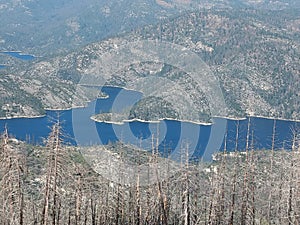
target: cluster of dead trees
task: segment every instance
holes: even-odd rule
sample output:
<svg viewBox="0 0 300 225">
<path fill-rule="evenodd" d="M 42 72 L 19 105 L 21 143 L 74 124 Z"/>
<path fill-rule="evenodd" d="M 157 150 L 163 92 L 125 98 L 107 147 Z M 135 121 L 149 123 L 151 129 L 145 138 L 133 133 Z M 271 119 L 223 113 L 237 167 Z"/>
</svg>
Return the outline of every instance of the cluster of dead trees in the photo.
<svg viewBox="0 0 300 225">
<path fill-rule="evenodd" d="M 260 151 L 253 150 L 253 134 L 249 126 L 246 149 L 238 149 L 228 153 L 225 146 L 224 151 L 215 156 L 215 161 L 211 164 L 206 166 L 201 163 L 193 163 L 183 159 L 178 171 L 165 179 L 157 179 L 157 182 L 146 185 L 140 181 L 138 175 L 132 185 L 123 185 L 102 177 L 96 173 L 84 162 L 76 148 L 63 145 L 59 123 L 53 127 L 44 147 L 26 145 L 10 139 L 6 129 L 2 136 L 1 140 L 0 177 L 0 225 L 26 224 L 57 225 L 63 224 L 75 225 L 84 224 L 89 225 L 126 224 L 147 225 L 156 224 L 171 225 L 223 224 L 300 224 L 300 152 L 299 133 L 295 132 L 291 142 L 293 151 L 277 150 L 272 145 L 270 150 Z M 150 161 L 157 160 L 158 155 L 154 152 L 148 156 Z M 273 139 L 275 143 L 275 123 Z"/>
</svg>

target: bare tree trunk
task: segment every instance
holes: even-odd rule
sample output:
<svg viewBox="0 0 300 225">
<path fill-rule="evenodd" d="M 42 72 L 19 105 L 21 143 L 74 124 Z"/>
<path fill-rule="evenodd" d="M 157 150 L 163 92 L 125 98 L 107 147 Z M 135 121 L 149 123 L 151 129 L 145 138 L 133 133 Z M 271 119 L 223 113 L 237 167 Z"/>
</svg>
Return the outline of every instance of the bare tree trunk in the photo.
<svg viewBox="0 0 300 225">
<path fill-rule="evenodd" d="M 233 171 L 234 171 L 232 184 L 231 191 L 231 201 L 230 210 L 229 225 L 233 225 L 234 223 L 234 219 L 235 213 L 234 215 L 235 210 L 236 196 L 237 178 L 237 160 L 235 164 L 234 162 L 234 166 Z M 238 119 L 236 126 L 236 130 L 235 147 L 235 152 L 236 156 L 237 156 L 239 149 L 238 150 L 239 132 L 239 121 Z"/>
<path fill-rule="evenodd" d="M 215 204 L 214 205 L 215 191 L 215 176 L 213 175 L 212 174 L 211 181 L 210 185 L 211 191 L 209 199 L 209 205 L 208 220 L 208 224 L 214 224 L 214 216 L 215 218 L 214 214 L 215 214 L 214 210 Z"/>
<path fill-rule="evenodd" d="M 92 196 L 92 194 L 90 198 L 91 212 L 91 217 L 92 225 L 96 225 L 96 220 L 97 222 L 96 218 L 97 212 L 97 206 L 96 202 L 95 204 Z"/>
<path fill-rule="evenodd" d="M 276 119 L 274 119 L 273 127 L 272 138 L 271 154 L 270 161 L 270 167 L 269 172 L 270 178 L 269 176 L 270 181 L 268 189 L 269 189 L 268 203 L 267 216 L 267 221 L 270 222 L 271 222 L 271 212 L 272 200 L 271 202 L 272 197 L 272 193 L 273 189 L 272 190 L 272 185 L 274 181 L 273 177 L 273 173 L 274 155 L 275 146 L 276 130 Z"/>
<path fill-rule="evenodd" d="M 221 163 L 220 168 L 218 174 L 218 209 L 217 220 L 217 224 L 224 224 L 225 204 L 225 181 L 226 165 L 226 161 L 227 143 L 227 131 L 224 138 L 224 146 Z"/>
<path fill-rule="evenodd" d="M 230 214 L 229 225 L 233 225 L 234 223 L 234 216 L 235 208 L 236 194 L 237 178 L 236 164 L 234 167 L 234 172 L 231 191 L 231 197 Z"/>
<path fill-rule="evenodd" d="M 161 184 L 161 181 L 160 181 L 157 168 L 156 169 L 156 175 L 158 180 L 157 181 L 158 196 L 160 203 L 160 208 L 162 211 L 162 223 L 163 225 L 167 225 L 168 223 L 168 221 L 166 209 L 167 205 L 166 206 L 165 196 L 164 196 Z"/>
<path fill-rule="evenodd" d="M 256 192 L 255 170 L 256 170 L 255 166 L 254 155 L 254 133 L 252 130 L 251 147 L 251 186 L 252 204 L 251 209 L 252 221 L 252 225 L 255 225 L 256 213 L 255 200 Z"/>
<path fill-rule="evenodd" d="M 189 187 L 190 189 L 189 180 L 189 148 L 188 143 L 185 150 L 185 161 L 184 184 L 184 191 L 183 195 L 184 203 L 183 201 L 184 207 L 184 225 L 190 225 L 190 214 L 191 216 L 190 209 L 190 194 Z"/>
<path fill-rule="evenodd" d="M 75 225 L 76 225 L 80 224 L 81 220 L 81 212 L 82 196 L 82 192 L 81 179 L 81 175 L 80 171 L 77 171 L 76 187 L 75 200 L 76 198 L 75 205 Z"/>
<path fill-rule="evenodd" d="M 52 215 L 52 225 L 56 225 L 57 209 L 58 208 L 57 201 L 58 196 L 57 195 L 57 188 L 58 170 L 58 157 L 60 145 L 60 136 L 59 138 L 60 133 L 58 125 L 55 127 L 54 128 L 54 133 L 55 137 L 54 142 L 55 140 L 54 157 L 54 172 L 53 192 L 53 196 Z"/>
<path fill-rule="evenodd" d="M 25 208 L 24 201 L 24 192 L 23 187 L 24 189 L 23 185 L 21 172 L 22 171 L 18 170 L 18 182 L 19 180 L 18 184 L 19 194 L 18 193 L 19 197 L 19 204 L 20 208 L 19 215 L 19 224 L 22 225 L 24 224 L 24 206 Z M 20 168 L 23 166 L 19 165 L 17 166 Z"/>
<path fill-rule="evenodd" d="M 6 127 L 3 136 L 2 134 L 1 143 L 2 145 L 0 151 L 0 205 L 2 205 L 2 209 L 0 213 L 1 221 L 4 224 L 24 224 L 25 205 L 24 192 L 24 176 L 26 169 L 26 164 L 24 158 L 25 156 L 19 150 L 14 148 L 9 142 L 9 137 L 7 128 Z"/>
<path fill-rule="evenodd" d="M 242 194 L 242 198 L 241 215 L 241 225 L 246 225 L 247 221 L 248 202 L 249 194 L 248 190 L 249 180 L 248 176 L 249 176 L 248 172 L 249 158 L 248 153 L 249 155 L 249 148 L 250 132 L 251 120 L 249 116 L 247 130 L 246 147 L 245 152 L 246 150 L 246 161 L 244 171 L 244 178 Z"/>
<path fill-rule="evenodd" d="M 137 175 L 136 191 L 136 223 L 134 224 L 139 225 L 141 224 L 141 201 L 140 188 L 139 171 Z"/>
<path fill-rule="evenodd" d="M 52 170 L 52 168 L 51 164 L 50 159 L 47 160 L 49 160 L 48 164 L 47 173 L 46 183 L 44 195 L 44 199 L 42 215 L 42 219 L 41 224 L 43 225 L 47 225 L 48 219 L 49 202 L 50 194 L 50 182 Z"/>
<path fill-rule="evenodd" d="M 291 164 L 290 168 L 291 172 L 289 184 L 289 188 L 288 205 L 288 212 L 287 210 L 288 216 L 288 220 L 289 225 L 290 225 L 294 224 L 293 213 L 294 209 L 293 209 L 294 191 L 294 175 L 295 177 L 294 170 L 295 162 L 295 157 L 297 153 L 296 152 L 296 141 L 297 135 L 295 131 L 293 135 L 292 146 L 292 153 Z"/>
<path fill-rule="evenodd" d="M 63 165 L 63 161 L 66 162 L 67 155 L 63 147 L 62 149 L 60 135 L 61 137 L 61 129 L 59 121 L 53 125 L 51 132 L 48 138 L 46 147 L 48 151 L 47 159 L 46 180 L 44 191 L 44 195 L 42 216 L 41 225 L 47 225 L 49 221 L 51 215 L 52 219 L 52 225 L 59 225 L 57 220 L 60 215 L 59 208 L 61 208 L 59 205 L 60 200 L 58 194 L 58 188 L 59 184 L 58 182 L 59 176 L 66 172 L 66 171 L 63 171 L 62 166 L 66 170 L 66 165 Z M 49 212 L 51 209 L 51 214 Z M 66 180 L 63 181 L 66 182 Z"/>
</svg>

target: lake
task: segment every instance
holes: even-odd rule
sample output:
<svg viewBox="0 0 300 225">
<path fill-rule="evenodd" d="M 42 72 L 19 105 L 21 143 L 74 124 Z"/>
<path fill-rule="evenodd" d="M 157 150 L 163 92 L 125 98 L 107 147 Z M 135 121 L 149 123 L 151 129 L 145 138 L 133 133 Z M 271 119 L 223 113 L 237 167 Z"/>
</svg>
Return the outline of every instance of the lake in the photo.
<svg viewBox="0 0 300 225">
<path fill-rule="evenodd" d="M 35 56 L 27 54 L 23 54 L 22 52 L 18 51 L 2 51 L 4 52 L 0 52 L 0 53 L 8 55 L 12 57 L 17 58 L 23 60 L 32 60 L 36 57 Z"/>
<path fill-rule="evenodd" d="M 250 131 L 251 135 L 249 139 L 254 149 L 270 149 L 272 145 L 272 139 L 274 120 L 272 119 L 253 117 L 239 120 L 222 118 L 213 118 L 213 124 L 210 125 L 164 119 L 156 123 L 136 121 L 126 122 L 123 124 L 116 124 L 92 121 L 90 117 L 96 113 L 103 112 L 110 112 L 115 100 L 121 89 L 125 99 L 133 101 L 142 97 L 142 93 L 111 87 L 103 87 L 103 91 L 109 95 L 109 98 L 103 99 L 98 99 L 91 102 L 85 108 L 77 108 L 66 110 L 50 110 L 46 111 L 46 116 L 37 118 L 22 118 L 4 119 L 0 120 L 0 127 L 2 131 L 6 125 L 8 127 L 9 133 L 18 139 L 35 144 L 43 144 L 43 140 L 49 135 L 51 125 L 56 121 L 58 116 L 62 124 L 65 144 L 84 146 L 108 144 L 110 142 L 120 141 L 136 145 L 150 151 L 153 139 L 158 137 L 159 149 L 162 154 L 169 154 L 183 148 L 188 144 L 191 157 L 210 159 L 212 154 L 217 151 L 223 151 L 225 144 L 225 136 L 227 136 L 226 147 L 228 151 L 233 151 L 237 148 L 240 151 L 245 150 L 247 137 L 248 123 L 251 122 Z M 295 121 L 280 120 L 276 120 L 275 145 L 275 149 L 291 149 L 291 142 L 293 135 L 293 130 L 300 128 L 300 123 Z M 131 103 L 124 100 L 124 105 L 117 106 L 121 108 Z M 236 145 L 237 130 L 238 132 L 238 142 Z"/>
</svg>

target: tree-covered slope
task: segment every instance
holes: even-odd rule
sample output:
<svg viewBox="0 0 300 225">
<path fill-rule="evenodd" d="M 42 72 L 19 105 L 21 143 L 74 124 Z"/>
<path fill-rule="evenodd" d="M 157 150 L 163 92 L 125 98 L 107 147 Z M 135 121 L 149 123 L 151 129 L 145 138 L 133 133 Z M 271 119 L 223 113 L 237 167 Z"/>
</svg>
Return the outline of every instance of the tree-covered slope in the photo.
<svg viewBox="0 0 300 225">
<path fill-rule="evenodd" d="M 116 51 L 117 47 L 138 41 L 161 41 L 182 46 L 197 54 L 207 65 L 218 81 L 228 108 L 227 116 L 243 116 L 247 114 L 261 116 L 272 116 L 290 119 L 299 119 L 299 60 L 300 56 L 299 47 L 299 14 L 297 9 L 291 10 L 270 11 L 247 9 L 249 10 L 207 10 L 187 13 L 174 19 L 167 19 L 156 25 L 149 25 L 125 34 L 99 42 L 88 45 L 81 49 L 66 55 L 40 61 L 26 68 L 9 72 L 11 76 L 18 77 L 18 83 L 23 89 L 27 89 L 24 79 L 40 80 L 47 91 L 51 89 L 51 83 L 56 82 L 57 87 L 62 90 L 54 89 L 51 93 L 57 97 L 56 105 L 51 102 L 44 92 L 35 89 L 34 96 L 42 100 L 45 106 L 68 107 L 80 100 L 70 100 L 70 96 L 77 94 L 75 88 L 82 75 L 96 73 L 101 66 L 101 60 L 105 54 Z M 191 86 L 193 83 L 189 76 L 175 66 L 162 63 L 155 66 L 155 62 L 137 62 L 127 68 L 122 69 L 107 80 L 106 85 L 116 85 L 125 87 L 137 79 L 154 73 L 157 77 L 169 79 L 185 90 L 196 90 L 196 94 L 191 97 L 189 104 L 196 105 L 196 109 L 204 115 L 210 115 L 210 104 L 203 91 Z M 176 104 L 172 104 L 170 112 L 183 108 L 179 100 Z M 172 87 L 172 93 L 178 94 L 180 90 L 176 85 Z M 173 95 L 170 94 L 165 100 L 171 99 Z M 86 99 L 83 93 L 80 98 Z M 119 62 L 111 61 L 112 65 Z M 34 85 L 30 88 L 36 89 Z"/>
</svg>

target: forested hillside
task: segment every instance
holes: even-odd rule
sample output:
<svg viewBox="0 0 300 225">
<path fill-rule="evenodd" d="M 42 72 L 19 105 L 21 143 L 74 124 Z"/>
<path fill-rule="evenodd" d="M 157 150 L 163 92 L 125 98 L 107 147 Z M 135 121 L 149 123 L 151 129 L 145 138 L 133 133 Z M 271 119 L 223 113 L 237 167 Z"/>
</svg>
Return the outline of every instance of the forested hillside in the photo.
<svg viewBox="0 0 300 225">
<path fill-rule="evenodd" d="M 17 105 L 20 110 L 9 112 L 9 116 L 28 116 L 40 114 L 41 108 L 64 108 L 81 105 L 88 99 L 93 98 L 83 91 L 78 94 L 77 85 L 83 75 L 93 75 L 102 76 L 97 69 L 101 67 L 100 59 L 106 54 L 116 51 L 118 47 L 138 41 L 161 41 L 182 46 L 197 54 L 209 67 L 213 75 L 217 78 L 228 109 L 227 116 L 235 117 L 249 115 L 255 116 L 278 117 L 288 119 L 299 119 L 299 88 L 299 37 L 299 10 L 297 8 L 288 10 L 270 11 L 249 9 L 231 10 L 205 10 L 187 13 L 174 19 L 166 19 L 157 24 L 145 26 L 128 33 L 99 42 L 88 45 L 81 49 L 69 54 L 38 61 L 32 65 L 22 66 L 2 72 L 1 81 L 2 90 L 1 97 L 2 104 Z M 172 86 L 175 94 L 177 85 L 186 90 L 193 88 L 186 86 L 190 81 L 190 77 L 173 65 L 167 65 L 162 62 L 153 71 L 153 62 L 135 62 L 135 64 L 123 69 L 116 74 L 103 74 L 104 78 L 111 75 L 111 79 L 107 80 L 107 85 L 116 85 L 124 87 L 140 78 L 156 75 L 156 77 L 170 79 L 177 84 Z M 209 104 L 205 98 L 206 93 L 196 90 L 197 93 L 188 104 L 192 105 L 196 104 L 200 114 L 210 115 Z M 179 100 L 176 104 L 168 106 L 168 109 L 155 110 L 163 112 L 163 116 L 174 117 L 176 110 L 183 110 Z M 27 94 L 32 101 L 27 104 L 27 110 L 22 109 L 22 97 Z M 143 105 L 153 102 L 146 99 L 138 105 L 139 112 L 151 105 Z M 16 84 L 14 92 L 9 95 L 11 86 L 5 80 L 11 80 Z M 146 115 L 136 112 L 140 119 L 145 119 Z M 4 116 L 7 112 L 2 107 L 0 115 Z M 172 113 L 166 116 L 165 111 Z M 152 112 L 155 118 L 157 112 Z M 177 94 L 182 91 L 178 89 Z M 150 112 L 148 118 L 152 117 Z"/>
</svg>

